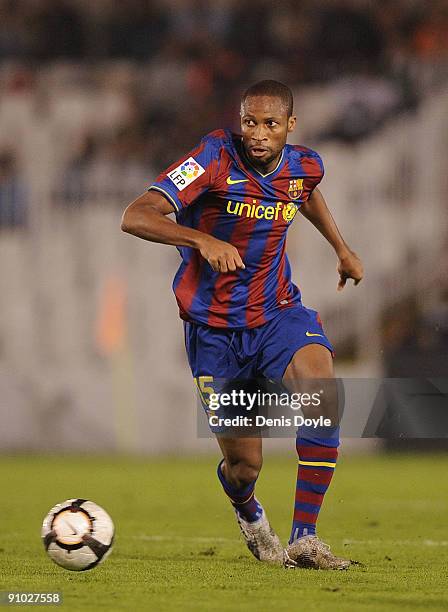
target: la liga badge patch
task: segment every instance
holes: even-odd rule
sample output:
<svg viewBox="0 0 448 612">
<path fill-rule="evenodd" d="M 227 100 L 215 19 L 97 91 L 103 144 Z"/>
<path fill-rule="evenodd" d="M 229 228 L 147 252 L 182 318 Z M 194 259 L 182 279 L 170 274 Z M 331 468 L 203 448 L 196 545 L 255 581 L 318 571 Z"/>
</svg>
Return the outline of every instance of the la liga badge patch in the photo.
<svg viewBox="0 0 448 612">
<path fill-rule="evenodd" d="M 187 187 L 206 171 L 193 157 L 190 157 L 174 169 L 167 174 L 168 178 L 172 181 L 179 191 L 181 191 Z"/>
</svg>

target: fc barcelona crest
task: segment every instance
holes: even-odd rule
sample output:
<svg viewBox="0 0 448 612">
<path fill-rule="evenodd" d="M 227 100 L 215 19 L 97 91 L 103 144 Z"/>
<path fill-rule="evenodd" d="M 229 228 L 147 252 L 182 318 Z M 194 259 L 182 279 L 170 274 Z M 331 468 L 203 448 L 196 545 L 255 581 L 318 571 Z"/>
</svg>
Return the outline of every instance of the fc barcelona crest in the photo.
<svg viewBox="0 0 448 612">
<path fill-rule="evenodd" d="M 303 179 L 293 179 L 289 181 L 289 183 L 288 194 L 290 199 L 297 199 L 302 195 L 303 189 Z"/>
</svg>

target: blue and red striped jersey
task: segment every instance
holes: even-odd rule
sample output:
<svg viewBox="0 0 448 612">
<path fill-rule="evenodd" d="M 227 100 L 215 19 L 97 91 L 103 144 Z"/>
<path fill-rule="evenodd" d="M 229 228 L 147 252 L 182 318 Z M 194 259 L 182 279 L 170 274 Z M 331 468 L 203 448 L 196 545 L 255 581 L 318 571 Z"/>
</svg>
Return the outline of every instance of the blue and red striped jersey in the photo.
<svg viewBox="0 0 448 612">
<path fill-rule="evenodd" d="M 306 201 L 324 174 L 322 161 L 317 153 L 303 146 L 286 145 L 276 168 L 265 176 L 252 166 L 245 156 L 240 137 L 229 130 L 217 130 L 205 136 L 197 147 L 158 176 L 155 183 L 149 188 L 161 192 L 174 207 L 178 224 L 196 229 L 233 244 L 238 250 L 246 269 L 228 273 L 215 272 L 195 248 L 178 247 L 183 260 L 172 283 L 181 318 L 208 326 L 235 330 L 262 326 L 283 309 L 301 301 L 300 291 L 291 279 L 291 269 L 286 253 L 286 239 L 287 231 L 302 203 Z"/>
</svg>

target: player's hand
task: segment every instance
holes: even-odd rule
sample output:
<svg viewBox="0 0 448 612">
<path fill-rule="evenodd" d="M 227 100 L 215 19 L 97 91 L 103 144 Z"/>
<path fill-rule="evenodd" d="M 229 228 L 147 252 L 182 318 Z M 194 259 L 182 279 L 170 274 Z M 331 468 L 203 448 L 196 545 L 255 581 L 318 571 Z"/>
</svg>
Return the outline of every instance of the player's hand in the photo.
<svg viewBox="0 0 448 612">
<path fill-rule="evenodd" d="M 208 235 L 204 235 L 204 237 L 201 241 L 199 247 L 200 254 L 210 265 L 215 272 L 227 273 L 228 272 L 234 272 L 238 269 L 245 269 L 245 266 L 236 247 L 227 242 L 220 240 Z"/>
<path fill-rule="evenodd" d="M 340 258 L 337 268 L 340 278 L 338 284 L 337 290 L 340 291 L 345 287 L 346 281 L 350 278 L 354 280 L 354 285 L 358 285 L 363 278 L 364 272 L 362 263 L 359 257 L 352 251 L 348 251 L 345 255 Z"/>
</svg>

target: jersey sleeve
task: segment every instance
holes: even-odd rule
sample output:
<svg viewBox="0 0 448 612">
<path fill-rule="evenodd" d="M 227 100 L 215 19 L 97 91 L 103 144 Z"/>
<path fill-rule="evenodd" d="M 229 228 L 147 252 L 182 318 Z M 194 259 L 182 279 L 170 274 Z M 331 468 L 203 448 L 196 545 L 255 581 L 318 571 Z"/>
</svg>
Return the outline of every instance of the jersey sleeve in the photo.
<svg viewBox="0 0 448 612">
<path fill-rule="evenodd" d="M 165 195 L 177 212 L 193 203 L 204 193 L 210 189 L 216 178 L 219 164 L 220 148 L 219 143 L 216 138 L 206 135 L 197 146 L 178 161 L 173 164 L 159 175 L 156 180 L 148 189 L 158 191 Z"/>
<path fill-rule="evenodd" d="M 307 165 L 308 167 L 309 176 L 310 188 L 307 199 L 310 197 L 314 190 L 321 181 L 323 177 L 325 172 L 324 165 L 322 159 L 319 154 L 313 151 L 309 158 Z"/>
</svg>

